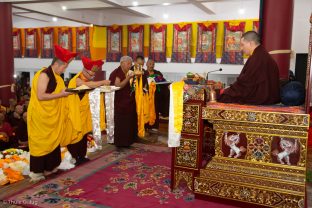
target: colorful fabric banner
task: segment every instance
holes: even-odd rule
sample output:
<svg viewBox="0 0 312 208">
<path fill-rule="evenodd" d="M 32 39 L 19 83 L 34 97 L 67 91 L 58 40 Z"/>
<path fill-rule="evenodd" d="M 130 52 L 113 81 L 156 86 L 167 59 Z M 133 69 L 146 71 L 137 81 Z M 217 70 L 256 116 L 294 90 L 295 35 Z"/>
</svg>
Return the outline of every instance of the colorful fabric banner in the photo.
<svg viewBox="0 0 312 208">
<path fill-rule="evenodd" d="M 54 32 L 53 28 L 41 28 L 41 58 L 53 58 L 54 56 L 53 46 Z"/>
<path fill-rule="evenodd" d="M 173 46 L 172 53 L 171 62 L 186 63 L 190 63 L 191 61 L 190 45 L 191 41 L 191 24 L 185 24 L 181 23 L 183 24 L 174 24 L 173 27 Z"/>
<path fill-rule="evenodd" d="M 228 22 L 224 22 L 224 36 L 223 51 L 223 55 L 221 59 L 221 64 L 243 64 L 243 53 L 241 52 L 240 45 L 240 41 L 241 37 L 244 32 L 245 28 L 245 22 L 237 22 L 239 23 L 233 22 L 235 23 Z"/>
<path fill-rule="evenodd" d="M 90 58 L 90 52 L 89 35 L 89 28 L 87 27 L 84 27 L 80 28 L 76 28 L 76 51 L 78 54 L 76 58 L 77 59 L 81 59 L 82 55 L 83 56 Z"/>
<path fill-rule="evenodd" d="M 197 42 L 197 47 L 195 63 L 216 63 L 216 47 L 217 27 L 217 23 L 198 23 Z"/>
<path fill-rule="evenodd" d="M 113 26 L 107 28 L 107 56 L 106 61 L 109 62 L 119 62 L 122 55 L 122 26 L 113 25 Z"/>
<path fill-rule="evenodd" d="M 129 25 L 128 28 L 128 55 L 134 59 L 138 56 L 144 56 L 143 49 L 143 44 L 144 26 L 142 25 Z"/>
<path fill-rule="evenodd" d="M 25 38 L 26 46 L 25 53 L 25 57 L 30 57 L 34 58 L 38 57 L 38 51 L 37 38 L 38 38 L 37 34 L 37 30 L 35 29 L 27 29 L 25 33 Z"/>
<path fill-rule="evenodd" d="M 13 42 L 14 56 L 15 58 L 19 58 L 22 57 L 22 49 L 21 44 L 22 46 L 21 35 L 21 30 L 19 29 L 14 29 L 13 32 Z"/>
<path fill-rule="evenodd" d="M 114 25 L 107 27 L 93 26 L 95 27 L 53 27 L 51 32 L 49 28 L 43 28 L 21 29 L 13 28 L 13 37 L 15 57 L 38 57 L 48 58 L 53 56 L 53 51 L 49 50 L 52 41 L 52 45 L 58 44 L 65 48 L 82 54 L 93 59 L 107 59 L 108 62 L 117 62 L 122 55 L 129 55 L 135 59 L 137 55 L 152 58 L 157 62 L 171 62 L 190 63 L 192 61 L 199 63 L 215 63 L 215 58 L 222 58 L 222 63 L 229 64 L 242 64 L 243 60 L 238 48 L 240 36 L 243 32 L 251 30 L 259 31 L 259 21 L 256 19 L 247 19 L 245 20 L 221 21 L 215 22 L 217 26 L 213 27 L 211 22 L 194 22 L 174 24 L 155 24 L 133 25 Z M 244 54 L 243 58 L 248 58 Z M 32 32 L 36 35 L 31 34 Z"/>
<path fill-rule="evenodd" d="M 166 62 L 166 25 L 156 24 L 150 26 L 150 46 L 149 44 L 150 49 L 149 58 L 153 59 L 156 62 Z"/>
<path fill-rule="evenodd" d="M 72 29 L 70 28 L 59 28 L 58 35 L 58 45 L 59 45 L 64 48 L 70 50 L 72 50 Z"/>
</svg>

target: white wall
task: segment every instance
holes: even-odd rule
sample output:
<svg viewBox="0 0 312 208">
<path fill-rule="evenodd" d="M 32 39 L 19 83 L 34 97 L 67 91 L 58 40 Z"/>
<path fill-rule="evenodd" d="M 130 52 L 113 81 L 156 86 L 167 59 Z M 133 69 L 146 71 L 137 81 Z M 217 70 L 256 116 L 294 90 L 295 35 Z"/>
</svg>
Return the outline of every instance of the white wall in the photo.
<svg viewBox="0 0 312 208">
<path fill-rule="evenodd" d="M 290 69 L 293 70 L 295 69 L 295 63 L 296 53 L 308 53 L 309 43 L 310 23 L 309 21 L 312 10 L 312 1 L 310 0 L 294 0 L 295 4 L 294 5 L 293 26 L 292 35 L 292 43 L 291 48 L 293 51 L 290 64 Z"/>
<path fill-rule="evenodd" d="M 185 10 L 181 5 L 174 6 L 177 8 L 175 14 L 169 15 L 169 18 L 165 21 L 160 15 L 158 18 L 150 19 L 150 18 L 140 23 L 151 22 L 184 22 L 189 21 L 212 20 L 241 19 L 258 18 L 259 4 L 259 0 L 253 1 L 246 1 L 243 5 L 236 2 L 222 2 L 227 4 L 231 4 L 230 8 L 236 8 L 225 12 L 221 15 L 198 16 L 196 11 Z M 210 76 L 211 78 L 219 80 L 227 80 L 226 75 L 237 75 L 241 72 L 242 65 L 201 64 L 165 63 L 156 63 L 156 69 L 160 70 L 170 80 L 178 80 L 189 71 L 192 72 L 204 75 L 208 71 L 215 70 L 221 68 L 224 70 L 214 74 L 221 74 L 224 76 Z M 294 0 L 295 4 L 294 13 L 294 18 L 292 40 L 292 49 L 296 53 L 308 53 L 308 44 L 310 25 L 309 20 L 312 9 L 312 0 Z M 55 26 L 80 26 L 83 24 L 65 20 L 61 20 L 56 23 L 52 22 L 43 22 L 14 17 L 13 27 L 32 27 Z M 15 72 L 26 71 L 32 71 L 37 70 L 44 66 L 48 66 L 52 59 L 38 59 L 25 58 L 21 59 L 15 59 Z M 82 67 L 81 61 L 73 61 L 70 65 L 65 76 L 66 78 L 69 73 L 77 73 Z M 115 23 L 124 24 L 138 23 L 139 18 L 128 19 L 115 19 Z M 105 63 L 103 68 L 107 73 L 108 76 L 111 71 L 117 67 L 119 63 Z M 223 11 L 225 7 L 219 4 L 211 3 L 206 3 L 217 12 Z M 244 6 L 251 8 L 247 10 L 245 14 L 239 15 L 238 14 L 236 9 Z M 292 58 L 290 69 L 295 69 L 295 58 Z M 114 20 L 114 16 L 110 17 L 105 17 L 105 20 L 110 23 Z M 220 59 L 216 61 L 220 64 Z"/>
<path fill-rule="evenodd" d="M 228 75 L 236 75 L 240 73 L 242 66 L 240 65 L 235 65 L 213 64 L 194 64 L 172 63 L 156 63 L 155 68 L 161 71 L 164 75 L 167 80 L 176 81 L 181 79 L 188 72 L 197 73 L 205 77 L 206 77 L 208 71 L 219 70 L 221 68 L 224 70 L 220 72 L 213 72 L 209 74 L 209 78 L 214 79 L 218 81 L 222 81 L 226 83 Z M 23 58 L 14 58 L 15 68 L 15 73 L 26 72 L 30 72 L 31 80 L 35 72 L 39 70 L 43 67 L 48 67 L 51 63 L 52 59 Z M 70 73 L 77 73 L 81 70 L 83 66 L 81 60 L 75 60 L 70 63 L 63 77 L 68 78 Z M 119 66 L 119 62 L 106 62 L 103 67 L 103 70 L 106 71 L 106 77 L 108 78 L 111 72 Z M 219 74 L 221 76 L 215 76 Z"/>
<path fill-rule="evenodd" d="M 307 53 L 309 44 L 308 45 L 309 40 L 310 24 L 309 19 L 310 21 L 310 16 L 312 12 L 312 1 L 310 0 L 294 0 L 295 2 L 294 9 L 292 37 L 292 50 L 294 50 L 296 54 L 297 53 Z"/>
</svg>

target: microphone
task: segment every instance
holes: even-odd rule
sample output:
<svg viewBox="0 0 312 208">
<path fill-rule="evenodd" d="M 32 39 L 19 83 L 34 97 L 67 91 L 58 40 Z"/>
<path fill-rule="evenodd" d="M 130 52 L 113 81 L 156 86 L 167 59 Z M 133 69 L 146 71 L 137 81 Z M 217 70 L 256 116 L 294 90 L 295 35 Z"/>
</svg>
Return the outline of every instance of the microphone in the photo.
<svg viewBox="0 0 312 208">
<path fill-rule="evenodd" d="M 207 71 L 206 80 L 208 80 L 208 74 L 214 72 L 218 71 L 222 71 L 224 69 L 221 68 L 217 70 L 213 70 L 208 72 Z"/>
</svg>

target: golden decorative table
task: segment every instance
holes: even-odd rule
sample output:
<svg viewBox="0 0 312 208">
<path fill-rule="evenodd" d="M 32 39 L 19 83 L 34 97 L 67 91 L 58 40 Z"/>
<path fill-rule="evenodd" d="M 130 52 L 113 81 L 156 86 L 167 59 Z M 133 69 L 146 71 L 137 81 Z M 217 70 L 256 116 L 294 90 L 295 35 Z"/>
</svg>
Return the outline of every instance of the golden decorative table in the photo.
<svg viewBox="0 0 312 208">
<path fill-rule="evenodd" d="M 202 109 L 202 119 L 206 119 L 213 124 L 213 129 L 215 132 L 215 155 L 212 159 L 204 168 L 200 169 L 200 174 L 194 177 L 194 192 L 200 194 L 245 202 L 270 207 L 304 207 L 305 195 L 306 162 L 307 154 L 307 145 L 309 122 L 309 115 L 299 111 L 301 109 L 283 107 L 279 108 L 274 108 L 274 113 L 270 107 L 246 106 L 227 104 L 209 104 Z M 289 112 L 285 112 L 288 108 Z"/>
</svg>

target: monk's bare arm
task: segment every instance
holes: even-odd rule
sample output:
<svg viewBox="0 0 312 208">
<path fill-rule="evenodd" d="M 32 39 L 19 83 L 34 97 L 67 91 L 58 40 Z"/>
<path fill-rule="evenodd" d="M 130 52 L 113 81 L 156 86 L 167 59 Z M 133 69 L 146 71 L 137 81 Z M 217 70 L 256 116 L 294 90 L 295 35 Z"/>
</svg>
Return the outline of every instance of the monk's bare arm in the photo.
<svg viewBox="0 0 312 208">
<path fill-rule="evenodd" d="M 39 78 L 38 76 L 37 93 L 38 100 L 43 101 L 55 99 L 63 97 L 65 97 L 71 94 L 72 93 L 65 92 L 65 89 L 59 93 L 55 94 L 46 93 L 47 88 L 49 80 L 49 79 L 46 73 L 40 73 Z"/>
<path fill-rule="evenodd" d="M 95 88 L 103 85 L 110 85 L 110 80 L 104 80 L 96 81 L 92 81 L 86 82 L 82 80 L 79 78 L 77 78 L 76 81 L 77 88 L 78 87 L 82 85 L 85 85 L 91 88 Z"/>
</svg>

